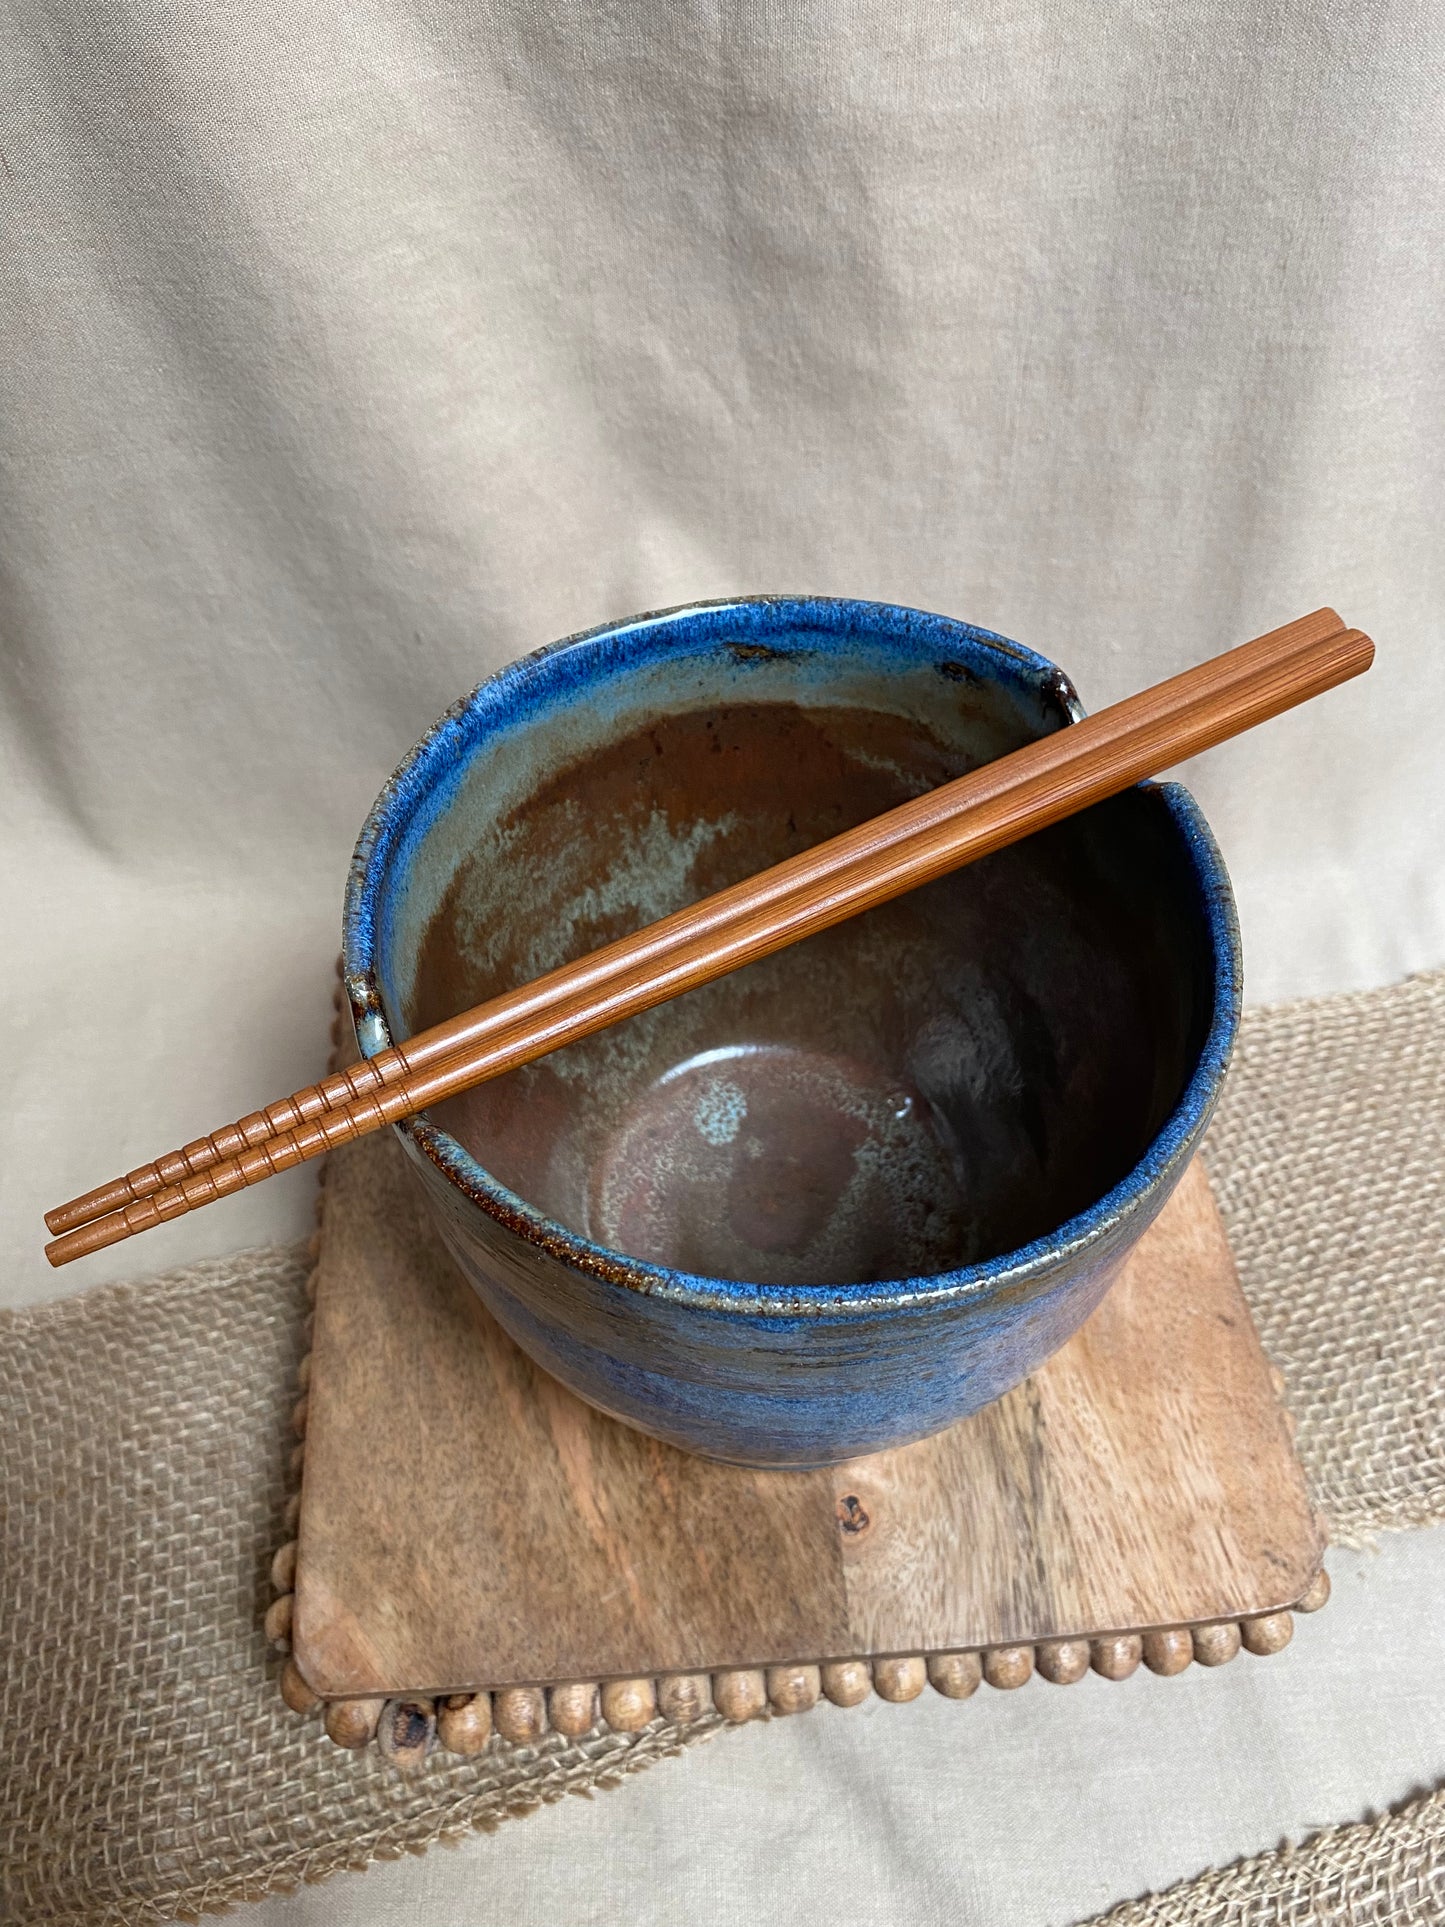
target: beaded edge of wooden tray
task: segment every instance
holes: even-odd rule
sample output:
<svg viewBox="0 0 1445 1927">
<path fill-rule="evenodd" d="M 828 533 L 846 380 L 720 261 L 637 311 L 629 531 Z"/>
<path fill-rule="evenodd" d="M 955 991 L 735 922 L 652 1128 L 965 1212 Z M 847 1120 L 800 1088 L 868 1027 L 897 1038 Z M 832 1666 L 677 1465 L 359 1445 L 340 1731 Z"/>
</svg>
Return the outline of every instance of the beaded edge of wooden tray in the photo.
<svg viewBox="0 0 1445 1927">
<path fill-rule="evenodd" d="M 1124 1680 L 1143 1665 L 1159 1676 L 1174 1677 L 1195 1663 L 1216 1668 L 1245 1651 L 1265 1657 L 1283 1650 L 1293 1637 L 1295 1613 L 1311 1614 L 1327 1604 L 1331 1583 L 1323 1565 L 1294 1608 L 1240 1618 L 1104 1636 L 900 1656 L 850 1658 L 698 1673 L 506 1688 L 438 1699 L 425 1697 L 324 1699 L 312 1690 L 289 1655 L 311 1361 L 309 1349 L 299 1362 L 290 1471 L 295 1487 L 283 1517 L 288 1536 L 273 1558 L 270 1577 L 276 1596 L 265 1616 L 264 1631 L 274 1651 L 287 1655 L 278 1680 L 282 1700 L 296 1715 L 321 1716 L 327 1738 L 344 1749 L 375 1747 L 403 1773 L 419 1770 L 437 1748 L 462 1758 L 478 1755 L 495 1735 L 514 1744 L 534 1744 L 550 1730 L 577 1739 L 602 1728 L 633 1735 L 655 1723 L 686 1727 L 713 1717 L 731 1725 L 807 1711 L 823 1699 L 842 1707 L 855 1706 L 874 1695 L 890 1703 L 910 1703 L 929 1687 L 947 1699 L 967 1700 L 983 1682 L 1000 1691 L 1022 1687 L 1035 1673 L 1052 1684 L 1071 1685 L 1091 1670 L 1108 1680 Z M 324 1162 L 320 1168 L 306 1294 L 313 1303 L 327 1175 Z M 333 993 L 330 1070 L 339 1059 L 346 1020 L 339 981 Z M 1284 1380 L 1272 1365 L 1270 1379 L 1293 1437 L 1294 1422 L 1283 1402 Z"/>
</svg>

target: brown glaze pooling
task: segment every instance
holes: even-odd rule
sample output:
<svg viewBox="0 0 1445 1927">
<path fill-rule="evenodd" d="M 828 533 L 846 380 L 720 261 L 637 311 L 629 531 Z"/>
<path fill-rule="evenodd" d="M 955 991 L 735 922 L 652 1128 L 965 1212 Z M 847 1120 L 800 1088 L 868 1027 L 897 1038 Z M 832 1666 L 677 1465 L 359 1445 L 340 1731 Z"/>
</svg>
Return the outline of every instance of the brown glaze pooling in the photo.
<svg viewBox="0 0 1445 1927">
<path fill-rule="evenodd" d="M 1017 1248 L 1092 1203 L 1129 1171 L 1176 1101 L 1200 1039 L 1189 1035 L 1190 1012 L 1210 1007 L 1193 959 L 1207 955 L 1162 808 L 1148 793 L 1132 792 L 954 875 L 454 1100 L 436 1115 L 497 1179 L 570 1229 L 631 1255 L 710 1275 L 789 1284 L 851 1282 L 945 1270 Z M 753 702 L 661 716 L 554 773 L 504 816 L 456 874 L 424 935 L 406 1024 L 415 1031 L 964 773 L 966 758 L 943 738 L 960 692 L 949 690 L 939 736 L 912 719 L 862 709 Z"/>
</svg>

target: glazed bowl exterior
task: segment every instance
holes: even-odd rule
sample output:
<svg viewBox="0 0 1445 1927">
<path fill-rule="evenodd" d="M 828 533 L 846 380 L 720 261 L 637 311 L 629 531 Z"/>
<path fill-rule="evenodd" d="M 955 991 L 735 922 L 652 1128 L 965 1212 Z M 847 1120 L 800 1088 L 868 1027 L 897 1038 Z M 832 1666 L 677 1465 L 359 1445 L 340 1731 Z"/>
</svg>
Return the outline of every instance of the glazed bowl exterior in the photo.
<svg viewBox="0 0 1445 1927">
<path fill-rule="evenodd" d="M 1040 1366 L 1093 1311 L 1197 1149 L 1224 1077 L 1240 1012 L 1240 943 L 1227 874 L 1201 813 L 1180 786 L 1148 784 L 878 911 L 397 1127 L 441 1237 L 494 1316 L 532 1359 L 594 1406 L 684 1450 L 768 1467 L 829 1463 L 927 1436 L 996 1398 Z M 353 860 L 343 929 L 344 984 L 365 1056 L 419 1029 L 1083 714 L 1066 676 L 1041 656 L 963 622 L 885 604 L 772 596 L 693 606 L 603 627 L 516 662 L 448 711 L 389 781 L 368 818 Z"/>
</svg>

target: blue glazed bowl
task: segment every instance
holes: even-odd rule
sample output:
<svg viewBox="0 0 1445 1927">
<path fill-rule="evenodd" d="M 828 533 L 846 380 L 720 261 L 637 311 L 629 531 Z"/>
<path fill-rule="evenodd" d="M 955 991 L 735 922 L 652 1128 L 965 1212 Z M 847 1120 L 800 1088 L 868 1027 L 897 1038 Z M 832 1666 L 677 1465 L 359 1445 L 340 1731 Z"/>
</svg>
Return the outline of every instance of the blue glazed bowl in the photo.
<svg viewBox="0 0 1445 1927">
<path fill-rule="evenodd" d="M 1178 785 L 1142 785 L 974 866 L 445 1104 L 398 1130 L 443 1239 L 493 1314 L 527 1353 L 592 1405 L 681 1448 L 769 1467 L 828 1463 L 926 1436 L 996 1398 L 1040 1365 L 1088 1316 L 1187 1166 L 1217 1097 L 1238 1024 L 1241 956 L 1229 881 L 1203 817 Z M 514 664 L 447 712 L 384 788 L 352 861 L 343 962 L 359 1042 L 366 1055 L 1080 716 L 1069 681 L 1044 658 L 961 622 L 897 607 L 821 598 L 754 598 L 651 614 L 565 641 Z"/>
</svg>

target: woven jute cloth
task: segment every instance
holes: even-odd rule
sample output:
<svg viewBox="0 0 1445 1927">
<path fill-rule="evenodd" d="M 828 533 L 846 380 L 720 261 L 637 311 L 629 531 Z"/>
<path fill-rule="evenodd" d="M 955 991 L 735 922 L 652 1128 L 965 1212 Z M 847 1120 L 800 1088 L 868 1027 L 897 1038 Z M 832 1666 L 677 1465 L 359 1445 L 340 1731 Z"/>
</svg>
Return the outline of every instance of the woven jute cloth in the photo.
<svg viewBox="0 0 1445 1927">
<path fill-rule="evenodd" d="M 1380 1529 L 1420 1527 L 1445 1517 L 1445 974 L 1442 970 L 1387 989 L 1248 1012 L 1205 1155 L 1245 1290 L 1266 1350 L 1282 1369 L 1298 1425 L 1298 1448 L 1336 1543 L 1359 1545 Z"/>
<path fill-rule="evenodd" d="M 1445 1790 L 1440 1790 L 1379 1821 L 1326 1828 L 1301 1847 L 1270 1852 L 1205 1875 L 1161 1894 L 1130 1902 L 1110 1911 L 1096 1927 L 1436 1927 L 1445 1917 Z"/>
<path fill-rule="evenodd" d="M 51 1924 L 164 1923 L 488 1826 L 569 1792 L 610 1784 L 716 1729 L 664 1729 L 515 1748 L 497 1740 L 478 1761 L 437 1762 L 418 1780 L 400 1779 L 372 1750 L 347 1754 L 282 1707 L 261 1626 L 288 1487 L 289 1421 L 306 1312 L 304 1251 L 287 1247 L 250 1253 L 0 1318 L 0 1702 L 13 1744 L 0 1750 L 0 1919 Z M 1383 991 L 1250 1013 L 1207 1155 L 1250 1301 L 1298 1416 L 1300 1453 L 1338 1538 L 1445 1518 L 1445 1317 L 1439 1268 L 1445 1247 L 1445 972 Z M 1445 1798 L 1438 1793 L 1375 1825 L 1347 1826 L 1114 1912 L 1117 1927 L 1440 1920 Z"/>
</svg>

